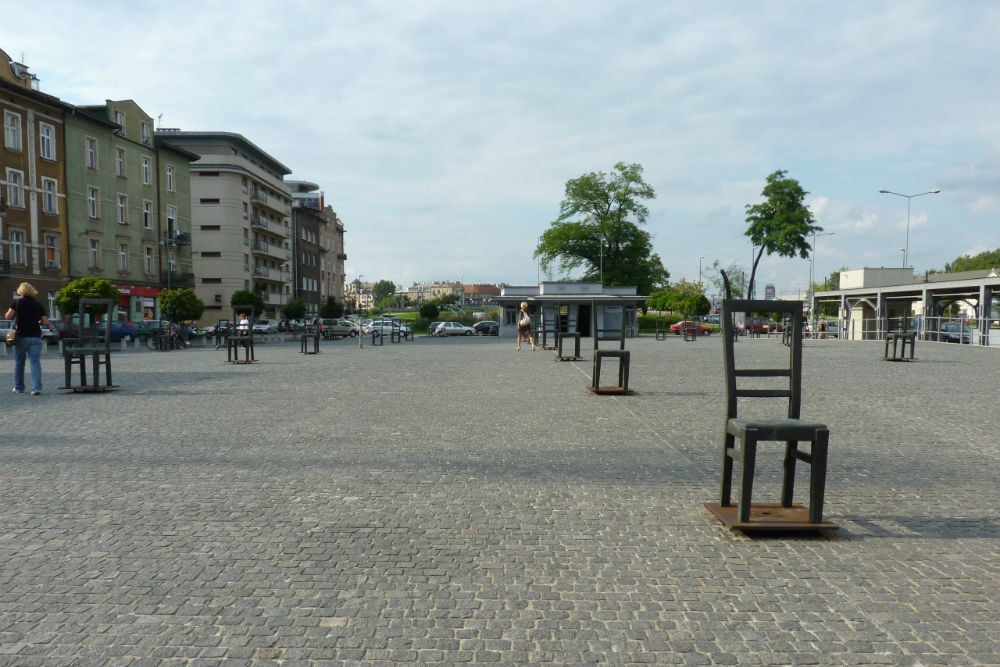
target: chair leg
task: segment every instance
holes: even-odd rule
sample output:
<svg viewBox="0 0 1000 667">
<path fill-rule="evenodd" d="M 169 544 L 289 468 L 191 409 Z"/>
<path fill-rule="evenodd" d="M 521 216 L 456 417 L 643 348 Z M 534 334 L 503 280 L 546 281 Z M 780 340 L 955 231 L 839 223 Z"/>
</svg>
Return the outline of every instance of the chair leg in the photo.
<svg viewBox="0 0 1000 667">
<path fill-rule="evenodd" d="M 599 382 L 601 363 L 601 358 L 599 355 L 595 354 L 593 362 L 592 381 L 592 385 L 595 390 L 599 388 Z"/>
<path fill-rule="evenodd" d="M 719 504 L 722 508 L 731 506 L 731 498 L 733 467 L 733 453 L 729 450 L 732 450 L 735 444 L 735 437 L 727 432 L 724 438 L 722 480 L 721 478 L 720 497 Z"/>
<path fill-rule="evenodd" d="M 809 514 L 811 523 L 822 523 L 827 462 L 829 431 L 824 429 L 816 432 L 815 440 L 812 444 L 811 459 L 810 499 Z"/>
<path fill-rule="evenodd" d="M 798 441 L 786 441 L 781 501 L 783 507 L 792 507 L 793 501 L 796 463 L 798 451 Z"/>
<path fill-rule="evenodd" d="M 755 466 L 755 459 L 757 444 L 757 432 L 753 429 L 748 429 L 742 444 L 740 472 L 739 493 L 737 512 L 740 522 L 745 523 L 749 522 L 751 509 L 751 499 Z"/>
</svg>

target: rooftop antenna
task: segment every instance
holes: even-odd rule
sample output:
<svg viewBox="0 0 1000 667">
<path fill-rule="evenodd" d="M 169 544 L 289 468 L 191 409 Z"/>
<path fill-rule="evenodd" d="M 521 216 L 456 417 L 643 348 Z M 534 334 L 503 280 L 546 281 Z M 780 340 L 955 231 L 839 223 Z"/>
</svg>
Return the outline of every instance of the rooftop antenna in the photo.
<svg viewBox="0 0 1000 667">
<path fill-rule="evenodd" d="M 157 120 L 159 125 L 158 129 L 162 130 L 162 120 L 163 114 L 161 113 L 162 114 L 158 114 Z"/>
</svg>

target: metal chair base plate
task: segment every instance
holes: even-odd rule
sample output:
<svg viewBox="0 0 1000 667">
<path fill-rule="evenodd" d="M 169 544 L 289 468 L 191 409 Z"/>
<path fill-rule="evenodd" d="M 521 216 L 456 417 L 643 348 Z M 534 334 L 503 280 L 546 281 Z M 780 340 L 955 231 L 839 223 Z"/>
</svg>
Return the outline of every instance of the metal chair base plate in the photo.
<svg viewBox="0 0 1000 667">
<path fill-rule="evenodd" d="M 76 385 L 72 386 L 57 387 L 59 391 L 71 391 L 75 393 L 101 393 L 109 391 L 114 391 L 120 389 L 119 385 Z"/>
<path fill-rule="evenodd" d="M 736 505 L 724 507 L 716 503 L 704 503 L 704 507 L 723 523 L 727 527 L 745 532 L 762 531 L 777 531 L 792 532 L 805 531 L 836 530 L 840 527 L 826 520 L 819 523 L 810 523 L 808 508 L 796 503 L 790 507 L 782 507 L 780 503 L 751 503 L 750 522 L 739 522 Z"/>
<path fill-rule="evenodd" d="M 558 362 L 567 361 L 580 361 L 583 359 L 582 357 L 570 355 L 571 356 L 556 356 L 554 360 Z"/>
<path fill-rule="evenodd" d="M 630 389 L 626 389 L 619 386 L 605 386 L 595 387 L 587 385 L 587 390 L 592 393 L 600 395 L 635 395 L 634 391 Z"/>
</svg>

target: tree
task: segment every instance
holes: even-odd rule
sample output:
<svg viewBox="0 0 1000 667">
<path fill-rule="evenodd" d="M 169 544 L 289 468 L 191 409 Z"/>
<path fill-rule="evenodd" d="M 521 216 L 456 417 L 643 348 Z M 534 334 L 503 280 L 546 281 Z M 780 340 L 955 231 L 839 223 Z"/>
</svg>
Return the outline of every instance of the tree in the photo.
<svg viewBox="0 0 1000 667">
<path fill-rule="evenodd" d="M 55 300 L 56 308 L 62 313 L 67 316 L 78 314 L 80 298 L 111 299 L 116 305 L 120 302 L 121 296 L 119 291 L 110 281 L 93 276 L 85 276 L 70 282 L 59 290 Z M 107 310 L 102 306 L 89 306 L 86 311 L 92 315 L 103 315 Z"/>
<path fill-rule="evenodd" d="M 260 294 L 246 290 L 240 290 L 233 293 L 231 300 L 231 305 L 235 313 L 248 312 L 255 320 L 264 312 L 265 306 L 263 298 Z"/>
<path fill-rule="evenodd" d="M 767 177 L 766 184 L 761 193 L 766 200 L 758 204 L 746 205 L 748 227 L 745 233 L 751 240 L 754 246 L 759 248 L 750 275 L 748 293 L 752 295 L 756 271 L 760 260 L 765 252 L 793 258 L 797 253 L 802 259 L 808 259 L 811 247 L 807 237 L 823 228 L 816 225 L 811 212 L 803 203 L 807 193 L 794 178 L 785 178 L 787 171 L 777 170 Z"/>
<path fill-rule="evenodd" d="M 205 308 L 204 304 L 191 288 L 162 291 L 159 296 L 161 313 L 172 322 L 183 322 L 189 320 L 197 320 L 203 315 Z"/>
<path fill-rule="evenodd" d="M 440 314 L 439 308 L 435 300 L 432 300 L 425 302 L 420 306 L 419 313 L 420 317 L 432 321 L 437 320 Z"/>
<path fill-rule="evenodd" d="M 555 262 L 564 273 L 582 267 L 585 280 L 601 281 L 606 285 L 635 285 L 640 293 L 650 293 L 658 286 L 666 284 L 669 275 L 657 254 L 652 252 L 651 236 L 637 226 L 644 223 L 649 211 L 642 202 L 655 197 L 654 189 L 642 180 L 642 165 L 618 162 L 610 175 L 603 172 L 585 174 L 567 182 L 559 216 L 542 235 L 534 254 L 546 270 Z"/>
<path fill-rule="evenodd" d="M 309 305 L 301 298 L 291 298 L 286 304 L 282 306 L 281 310 L 283 315 L 286 320 L 298 320 L 304 318 Z"/>
<path fill-rule="evenodd" d="M 345 309 L 344 305 L 337 301 L 334 297 L 330 296 L 322 306 L 320 307 L 319 312 L 320 317 L 325 318 L 339 318 L 343 316 Z"/>
<path fill-rule="evenodd" d="M 742 299 L 747 292 L 746 289 L 747 285 L 746 272 L 742 266 L 736 263 L 732 263 L 727 267 L 722 267 L 718 260 L 714 260 L 711 266 L 706 273 L 709 281 L 715 289 L 714 294 L 722 295 L 726 295 L 725 284 L 722 275 L 723 270 L 729 278 L 732 297 Z"/>
<path fill-rule="evenodd" d="M 950 263 L 946 263 L 944 267 L 944 272 L 957 272 L 990 269 L 1000 267 L 1000 249 L 983 252 L 974 256 L 964 255 L 957 258 Z"/>
<path fill-rule="evenodd" d="M 654 292 L 646 303 L 648 307 L 660 311 L 669 311 L 689 315 L 704 315 L 710 311 L 711 305 L 698 283 L 683 280 L 662 290 Z"/>
<path fill-rule="evenodd" d="M 380 308 L 385 307 L 389 299 L 396 292 L 396 286 L 392 281 L 384 279 L 375 283 L 372 288 L 372 293 L 373 303 Z"/>
</svg>

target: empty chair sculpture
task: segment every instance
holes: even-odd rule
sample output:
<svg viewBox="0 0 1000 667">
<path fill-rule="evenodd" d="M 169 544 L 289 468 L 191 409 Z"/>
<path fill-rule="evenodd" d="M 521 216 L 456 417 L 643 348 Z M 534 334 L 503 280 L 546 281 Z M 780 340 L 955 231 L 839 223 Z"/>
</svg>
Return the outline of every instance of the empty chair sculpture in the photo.
<svg viewBox="0 0 1000 667">
<path fill-rule="evenodd" d="M 723 348 L 727 401 L 720 500 L 717 506 L 705 505 L 729 525 L 743 529 L 755 527 L 774 528 L 836 528 L 822 521 L 829 433 L 826 425 L 801 419 L 802 331 L 801 302 L 785 302 L 726 299 L 722 306 Z M 734 313 L 762 312 L 789 314 L 792 329 L 788 350 L 788 363 L 779 368 L 738 368 L 735 357 Z M 780 506 L 769 504 L 752 505 L 751 498 L 758 442 L 785 441 L 783 475 Z M 748 398 L 787 398 L 787 408 L 784 415 L 763 419 L 739 417 L 739 400 Z M 796 461 L 803 461 L 811 466 L 810 473 L 808 521 L 804 510 L 793 505 Z M 731 494 L 734 460 L 740 463 L 736 516 L 722 508 L 732 508 Z M 762 378 L 771 378 L 768 388 L 744 386 Z M 810 443 L 810 451 L 801 451 L 798 445 L 803 442 Z"/>
</svg>

